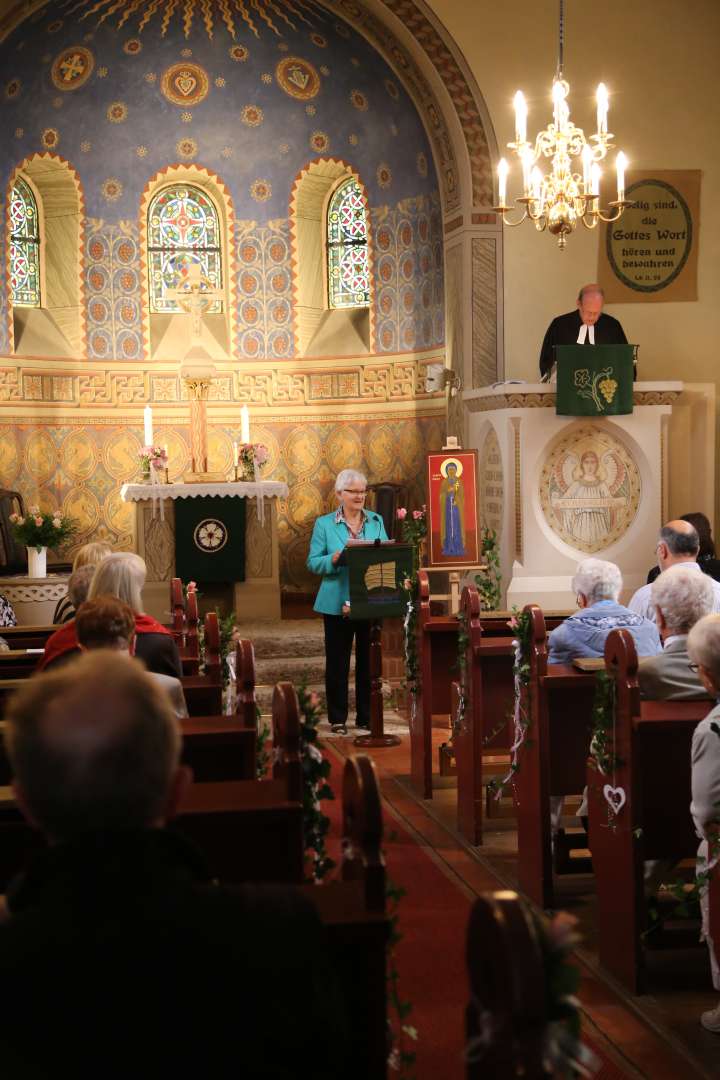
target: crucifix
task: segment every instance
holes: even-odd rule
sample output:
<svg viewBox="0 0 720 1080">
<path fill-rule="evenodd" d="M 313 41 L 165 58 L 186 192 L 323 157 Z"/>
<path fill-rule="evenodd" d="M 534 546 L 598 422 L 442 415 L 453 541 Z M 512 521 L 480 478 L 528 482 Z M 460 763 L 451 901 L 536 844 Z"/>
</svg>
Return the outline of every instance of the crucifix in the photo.
<svg viewBox="0 0 720 1080">
<path fill-rule="evenodd" d="M 191 348 L 195 344 L 200 342 L 202 331 L 202 324 L 203 316 L 216 300 L 222 299 L 223 290 L 210 287 L 209 280 L 202 273 L 202 268 L 199 262 L 190 262 L 183 265 L 180 271 L 181 277 L 180 283 L 173 288 L 165 288 L 163 297 L 174 301 L 187 313 L 192 316 L 192 327 Z"/>
</svg>

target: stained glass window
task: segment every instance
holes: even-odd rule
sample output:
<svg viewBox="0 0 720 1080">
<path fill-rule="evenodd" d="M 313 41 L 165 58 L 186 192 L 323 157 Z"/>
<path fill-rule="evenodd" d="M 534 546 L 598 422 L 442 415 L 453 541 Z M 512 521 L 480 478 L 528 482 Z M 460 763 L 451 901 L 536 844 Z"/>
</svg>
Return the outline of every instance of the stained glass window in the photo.
<svg viewBox="0 0 720 1080">
<path fill-rule="evenodd" d="M 162 189 L 151 202 L 148 214 L 148 246 L 150 310 L 157 313 L 171 313 L 184 311 L 177 299 L 166 295 L 166 291 L 181 288 L 184 281 L 192 280 L 199 271 L 202 290 L 222 288 L 222 268 L 218 212 L 211 200 L 201 189 L 188 185 L 175 185 Z M 217 297 L 204 310 L 209 313 L 223 312 L 222 298 Z"/>
<path fill-rule="evenodd" d="M 330 200 L 328 210 L 327 233 L 328 268 L 328 288 L 329 304 L 331 308 L 368 307 L 370 303 L 370 286 L 368 246 L 367 212 L 362 190 L 356 180 L 351 178 L 340 185 Z"/>
<path fill-rule="evenodd" d="M 40 307 L 39 231 L 37 203 L 30 187 L 24 180 L 18 177 L 12 190 L 10 200 L 10 280 L 12 304 L 16 306 Z"/>
</svg>

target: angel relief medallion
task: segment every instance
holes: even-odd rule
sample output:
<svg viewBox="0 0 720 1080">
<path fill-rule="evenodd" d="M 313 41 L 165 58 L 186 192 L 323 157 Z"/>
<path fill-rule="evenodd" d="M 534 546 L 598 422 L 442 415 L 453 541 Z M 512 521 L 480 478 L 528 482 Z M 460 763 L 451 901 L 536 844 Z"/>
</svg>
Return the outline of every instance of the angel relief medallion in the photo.
<svg viewBox="0 0 720 1080">
<path fill-rule="evenodd" d="M 540 500 L 543 512 L 553 532 L 571 546 L 584 553 L 592 554 L 607 548 L 624 534 L 636 516 L 640 498 L 641 482 L 638 468 L 628 449 L 610 433 L 597 429 L 577 429 L 557 443 L 548 456 L 542 469 L 540 483 Z"/>
</svg>

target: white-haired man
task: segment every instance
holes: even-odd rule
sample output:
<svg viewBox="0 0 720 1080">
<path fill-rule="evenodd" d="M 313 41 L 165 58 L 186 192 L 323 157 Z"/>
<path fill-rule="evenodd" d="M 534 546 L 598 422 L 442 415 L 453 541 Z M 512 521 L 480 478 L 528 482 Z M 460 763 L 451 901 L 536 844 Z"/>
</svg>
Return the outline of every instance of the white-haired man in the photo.
<svg viewBox="0 0 720 1080">
<path fill-rule="evenodd" d="M 697 531 L 692 524 L 682 519 L 677 519 L 669 522 L 661 528 L 656 547 L 657 563 L 662 573 L 674 565 L 683 565 L 695 573 L 703 573 L 702 569 L 697 561 L 700 545 L 700 539 Z M 637 590 L 629 602 L 628 606 L 630 610 L 651 620 L 655 621 L 655 607 L 652 597 L 650 584 L 646 584 Z M 720 613 L 720 583 L 713 580 L 713 613 Z"/>
<path fill-rule="evenodd" d="M 628 629 L 633 636 L 639 656 L 653 656 L 661 651 L 661 643 L 656 626 L 646 618 L 635 614 L 618 602 L 622 586 L 622 576 L 618 567 L 611 562 L 589 557 L 579 564 L 572 581 L 572 587 L 580 610 L 572 615 L 549 635 L 548 663 L 569 663 L 574 657 L 603 657 L 606 636 L 614 629 Z"/>
<path fill-rule="evenodd" d="M 698 870 L 702 873 L 717 862 L 720 851 L 720 703 L 716 705 L 697 726 L 693 734 L 691 754 L 691 781 L 692 799 L 690 809 L 701 843 L 698 850 Z M 696 667 L 701 681 L 710 696 L 717 701 L 720 697 L 720 615 L 712 614 L 704 617 L 691 629 L 688 638 L 688 651 L 690 660 Z M 704 935 L 708 944 L 713 984 L 716 990 L 720 990 L 720 961 L 709 933 L 709 899 L 705 888 L 701 894 L 701 906 Z M 702 1013 L 700 1022 L 707 1030 L 720 1034 L 720 1003 L 716 1008 Z"/>
<path fill-rule="evenodd" d="M 675 565 L 664 571 L 652 583 L 651 596 L 656 615 L 656 622 L 663 644 L 663 653 L 640 661 L 638 679 L 642 696 L 654 700 L 702 699 L 708 696 L 696 672 L 691 670 L 687 645 L 688 635 L 692 627 L 702 618 L 713 611 L 714 593 L 712 579 L 703 573 L 698 574 L 689 566 Z"/>
</svg>

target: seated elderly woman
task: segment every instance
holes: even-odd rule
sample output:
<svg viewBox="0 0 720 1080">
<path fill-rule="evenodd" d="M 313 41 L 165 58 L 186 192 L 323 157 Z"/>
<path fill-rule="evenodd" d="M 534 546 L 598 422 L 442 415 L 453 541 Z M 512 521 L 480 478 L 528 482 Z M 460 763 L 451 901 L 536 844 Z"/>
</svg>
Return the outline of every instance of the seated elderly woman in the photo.
<svg viewBox="0 0 720 1080">
<path fill-rule="evenodd" d="M 141 557 L 133 553 L 123 552 L 110 555 L 98 564 L 93 575 L 87 599 L 93 600 L 101 596 L 113 596 L 129 605 L 135 613 L 135 628 L 136 636 L 135 655 L 142 659 L 150 672 L 156 672 L 180 678 L 182 674 L 182 666 L 177 647 L 169 630 L 150 616 L 142 612 L 142 591 L 146 575 L 146 565 Z M 79 652 L 79 647 L 74 620 L 66 623 L 48 639 L 43 657 L 39 665 L 39 670 L 44 670 L 62 663 Z"/>
<path fill-rule="evenodd" d="M 614 563 L 590 557 L 579 564 L 571 584 L 580 610 L 572 615 L 549 635 L 548 663 L 567 663 L 576 657 L 603 657 L 606 637 L 614 629 L 628 629 L 633 636 L 639 656 L 654 656 L 662 650 L 656 626 L 646 618 L 635 614 L 618 602 L 622 586 L 621 572 Z"/>
<path fill-rule="evenodd" d="M 720 836 L 720 703 L 716 705 L 697 726 L 693 734 L 691 753 L 691 786 L 692 798 L 690 809 L 698 836 L 701 840 L 698 851 L 698 874 L 702 874 L 717 862 Z M 720 698 L 720 615 L 712 614 L 701 618 L 690 631 L 688 638 L 688 654 L 709 696 L 716 701 Z M 720 992 L 720 956 L 709 933 L 709 900 L 706 885 L 701 893 L 702 930 L 709 949 L 713 987 Z M 699 1022 L 708 1030 L 720 1035 L 720 1003 L 716 1008 L 702 1013 Z M 720 941 L 715 945 L 720 950 Z"/>
<path fill-rule="evenodd" d="M 654 700 L 702 699 L 708 695 L 697 674 L 690 666 L 687 643 L 690 630 L 702 618 L 712 612 L 714 600 L 712 581 L 706 574 L 698 574 L 696 569 L 678 564 L 667 569 L 654 580 L 651 590 L 652 603 L 656 612 L 656 620 L 664 650 L 656 656 L 641 660 L 638 671 L 638 680 L 642 696 Z"/>
<path fill-rule="evenodd" d="M 74 616 L 77 609 L 87 598 L 87 589 L 96 565 L 112 553 L 112 546 L 106 542 L 99 541 L 86 544 L 79 548 L 73 560 L 71 577 L 68 583 L 68 594 L 59 600 L 52 619 L 54 624 L 62 624 L 71 620 Z M 80 588 L 80 583 L 87 579 L 87 586 L 82 593 L 76 592 L 75 597 L 70 591 L 74 580 L 76 584 L 76 590 Z M 75 576 L 84 568 L 91 568 L 85 575 Z"/>
</svg>

